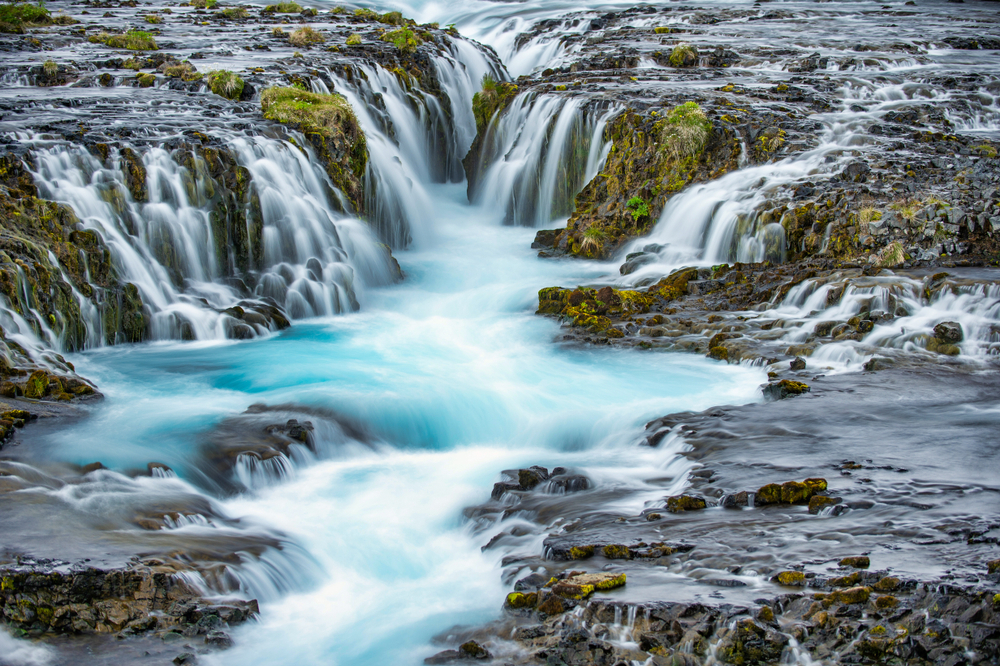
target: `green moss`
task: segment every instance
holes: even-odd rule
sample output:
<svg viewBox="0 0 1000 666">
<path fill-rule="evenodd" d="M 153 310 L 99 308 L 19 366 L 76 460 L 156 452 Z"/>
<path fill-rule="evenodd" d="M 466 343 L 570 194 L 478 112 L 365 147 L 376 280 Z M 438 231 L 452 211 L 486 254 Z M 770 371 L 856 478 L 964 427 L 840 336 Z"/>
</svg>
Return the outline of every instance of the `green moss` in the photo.
<svg viewBox="0 0 1000 666">
<path fill-rule="evenodd" d="M 45 371 L 37 370 L 30 375 L 24 389 L 24 393 L 27 398 L 39 399 L 48 394 L 49 388 L 49 379 Z"/>
<path fill-rule="evenodd" d="M 381 15 L 377 19 L 379 22 L 391 25 L 400 26 L 405 25 L 409 22 L 404 17 L 400 11 L 393 11 Z"/>
<path fill-rule="evenodd" d="M 799 571 L 784 571 L 777 574 L 773 579 L 780 584 L 786 586 L 804 586 L 806 582 L 806 578 L 804 573 Z"/>
<path fill-rule="evenodd" d="M 103 44 L 111 48 L 124 49 L 137 51 L 152 50 L 157 50 L 157 45 L 151 34 L 147 32 L 135 30 L 131 30 L 123 34 L 116 34 L 102 33 L 88 37 L 89 42 Z"/>
<path fill-rule="evenodd" d="M 224 9 L 220 12 L 217 15 L 229 20 L 234 20 L 247 18 L 248 14 L 247 9 L 240 7 L 231 7 Z"/>
<path fill-rule="evenodd" d="M 870 565 L 870 558 L 867 556 L 854 556 L 850 557 L 844 558 L 839 561 L 839 566 L 867 569 Z"/>
<path fill-rule="evenodd" d="M 303 9 L 300 5 L 294 2 L 284 2 L 267 6 L 261 11 L 268 13 L 301 13 Z"/>
<path fill-rule="evenodd" d="M 319 153 L 335 186 L 345 193 L 357 209 L 361 209 L 363 202 L 361 183 L 367 165 L 368 155 L 366 138 L 349 103 L 342 96 L 318 94 L 292 87 L 279 87 L 266 89 L 261 96 L 261 106 L 265 118 L 284 123 L 295 123 L 302 127 L 307 137 Z"/>
<path fill-rule="evenodd" d="M 852 587 L 857 585 L 861 580 L 861 572 L 855 572 L 848 575 L 830 579 L 829 584 L 834 587 Z"/>
<path fill-rule="evenodd" d="M 661 139 L 661 146 L 675 160 L 690 158 L 700 155 L 707 141 L 711 131 L 711 123 L 697 103 L 693 102 L 687 102 L 673 108 L 668 114 L 662 130 Z"/>
<path fill-rule="evenodd" d="M 673 513 L 705 509 L 707 505 L 706 501 L 702 498 L 685 495 L 669 497 L 666 506 L 667 510 Z"/>
<path fill-rule="evenodd" d="M 536 608 L 538 597 L 537 593 L 531 593 L 513 592 L 507 595 L 505 602 L 505 607 L 516 610 Z"/>
<path fill-rule="evenodd" d="M 161 24 L 164 20 L 159 15 L 153 14 L 147 14 L 145 17 L 145 22 L 151 24 Z"/>
<path fill-rule="evenodd" d="M 350 46 L 354 46 L 362 44 L 362 39 L 361 35 L 357 33 L 352 33 L 354 34 L 349 35 L 345 43 L 346 45 Z"/>
<path fill-rule="evenodd" d="M 875 583 L 874 589 L 880 592 L 888 592 L 893 591 L 899 588 L 901 584 L 901 582 L 899 578 L 891 576 L 885 576 Z"/>
<path fill-rule="evenodd" d="M 242 94 L 245 84 L 242 78 L 233 72 L 226 70 L 215 70 L 210 72 L 206 76 L 206 81 L 213 93 L 231 100 L 238 100 Z"/>
<path fill-rule="evenodd" d="M 632 550 L 628 547 L 620 544 L 610 544 L 602 547 L 602 553 L 606 559 L 618 559 L 629 560 L 633 558 Z"/>
<path fill-rule="evenodd" d="M 487 127 L 494 116 L 508 106 L 517 95 L 518 89 L 516 85 L 506 82 L 500 82 L 487 73 L 481 81 L 482 90 L 473 96 L 473 110 L 477 125 L 478 133 L 484 133 Z"/>
<path fill-rule="evenodd" d="M 50 13 L 42 4 L 20 3 L 1 3 L 0 8 L 0 32 L 13 33 L 21 33 L 27 28 L 50 25 L 53 23 Z"/>
<path fill-rule="evenodd" d="M 380 38 L 384 41 L 393 43 L 396 48 L 405 53 L 412 53 L 424 42 L 418 34 L 408 27 L 401 27 L 396 30 L 386 33 Z"/>
<path fill-rule="evenodd" d="M 140 87 L 146 88 L 154 86 L 156 81 L 156 76 L 151 73 L 137 73 L 136 78 L 138 82 Z"/>
<path fill-rule="evenodd" d="M 51 60 L 47 60 L 42 64 L 43 71 L 47 76 L 52 77 L 56 76 L 58 72 L 58 65 L 55 61 Z"/>
<path fill-rule="evenodd" d="M 681 42 L 674 47 L 669 58 L 670 66 L 680 68 L 696 66 L 698 62 L 698 53 L 697 48 L 690 44 L 685 42 Z"/>
<path fill-rule="evenodd" d="M 570 560 L 580 560 L 587 559 L 593 556 L 595 552 L 595 547 L 591 545 L 577 547 L 575 546 L 570 548 L 569 553 Z"/>
<path fill-rule="evenodd" d="M 325 42 L 325 37 L 319 32 L 309 26 L 305 26 L 291 33 L 289 40 L 292 45 L 300 47 L 306 47 L 312 44 L 316 44 Z"/>
<path fill-rule="evenodd" d="M 194 81 L 203 77 L 190 62 L 184 62 L 177 65 L 168 66 L 164 70 L 164 75 L 170 78 L 179 78 L 185 81 Z"/>
</svg>

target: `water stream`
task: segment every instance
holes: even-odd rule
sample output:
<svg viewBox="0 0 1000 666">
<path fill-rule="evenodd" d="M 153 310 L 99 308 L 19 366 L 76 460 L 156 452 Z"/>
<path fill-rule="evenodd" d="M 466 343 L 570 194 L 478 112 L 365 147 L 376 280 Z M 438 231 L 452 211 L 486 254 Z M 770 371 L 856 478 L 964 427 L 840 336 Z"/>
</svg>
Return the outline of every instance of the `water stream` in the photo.
<svg viewBox="0 0 1000 666">
<path fill-rule="evenodd" d="M 78 490 L 52 483 L 47 495 L 99 516 L 168 496 L 190 508 L 164 525 L 176 543 L 251 535 L 269 543 L 217 576 L 191 575 L 207 594 L 255 596 L 263 603 L 261 621 L 235 631 L 236 647 L 204 659 L 213 664 L 413 665 L 439 649 L 429 638 L 449 627 L 496 618 L 506 586 L 498 573 L 507 551 L 481 550 L 486 540 L 462 515 L 463 508 L 483 502 L 502 470 L 537 464 L 570 468 L 623 498 L 614 508 L 637 515 L 648 500 L 683 488 L 694 465 L 682 456 L 683 439 L 656 448 L 640 446 L 645 421 L 673 412 L 757 401 L 764 370 L 684 355 L 558 345 L 558 323 L 534 315 L 540 287 L 615 281 L 624 286 L 683 265 L 768 259 L 777 229 L 736 229 L 737 220 L 772 192 L 806 177 L 829 177 L 849 149 L 863 151 L 862 130 L 881 114 L 916 101 L 896 80 L 843 85 L 840 108 L 815 118 L 822 125 L 820 146 L 791 160 L 741 170 L 675 197 L 651 235 L 626 251 L 657 244 L 656 261 L 624 279 L 615 275 L 618 264 L 540 260 L 530 246 L 536 227 L 556 226 L 570 214 L 572 197 L 598 170 L 607 152 L 602 129 L 619 107 L 611 101 L 591 106 L 569 97 L 521 96 L 487 141 L 488 159 L 470 204 L 460 162 L 476 134 L 470 101 L 484 73 L 501 74 L 485 52 L 465 41 L 435 62 L 451 111 L 437 97 L 407 90 L 395 75 L 373 64 L 363 66 L 365 85 L 328 70 L 313 80 L 314 90 L 341 92 L 351 102 L 369 139 L 370 225 L 338 207 L 327 176 L 301 137 L 211 128 L 252 177 L 261 212 L 260 261 L 236 272 L 214 251 L 206 192 L 214 183 L 185 169 L 164 147 L 141 146 L 150 200 L 136 203 L 129 194 L 124 171 L 103 164 L 85 150 L 53 144 L 44 136 L 19 135 L 35 147 L 34 175 L 44 197 L 70 204 L 85 227 L 99 232 L 152 313 L 152 343 L 104 347 L 99 312 L 88 315 L 87 351 L 67 355 L 81 375 L 94 379 L 107 397 L 71 428 L 37 428 L 38 458 L 104 466 Z M 518 3 L 380 3 L 422 20 L 449 22 L 495 48 L 512 78 L 557 63 L 568 46 L 540 35 L 518 45 L 514 37 L 536 21 L 577 9 L 555 0 L 534 8 Z M 217 477 L 203 459 L 205 444 L 254 405 L 315 417 L 314 445 L 269 458 L 245 456 Z M 233 321 L 223 310 L 243 301 L 277 303 L 294 319 L 288 330 L 256 326 L 251 340 L 230 341 Z M 995 290 L 942 297 L 941 310 L 968 312 L 968 325 L 984 329 L 998 320 Z M 821 308 L 825 286 L 805 282 L 770 314 L 790 318 Z M 997 118 L 992 97 L 963 120 L 971 130 L 988 131 Z M 124 473 L 152 462 L 172 469 L 135 480 Z M 398 283 L 383 243 L 391 246 L 406 277 Z M 747 77 L 782 69 L 779 63 L 754 63 Z M 566 23 L 563 35 L 589 31 L 589 20 Z M 912 323 L 926 334 L 934 314 Z M 29 347 L 29 323 L 17 322 Z M 969 341 L 966 354 L 987 352 Z M 46 343 L 61 348 L 55 332 Z"/>
</svg>

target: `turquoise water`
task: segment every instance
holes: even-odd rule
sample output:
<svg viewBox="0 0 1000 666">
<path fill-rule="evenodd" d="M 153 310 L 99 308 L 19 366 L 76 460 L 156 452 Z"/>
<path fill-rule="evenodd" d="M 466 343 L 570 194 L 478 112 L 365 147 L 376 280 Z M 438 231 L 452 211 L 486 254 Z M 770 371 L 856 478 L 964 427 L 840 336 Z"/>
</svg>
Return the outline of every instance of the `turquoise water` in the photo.
<svg viewBox="0 0 1000 666">
<path fill-rule="evenodd" d="M 245 525 L 268 526 L 299 546 L 317 566 L 287 574 L 300 581 L 291 594 L 275 594 L 266 584 L 246 591 L 263 599 L 261 622 L 236 631 L 236 648 L 212 658 L 221 664 L 416 664 L 439 648 L 428 644 L 430 637 L 455 625 L 485 621 L 497 615 L 505 591 L 498 562 L 504 553 L 479 551 L 488 536 L 474 536 L 462 517 L 462 508 L 486 501 L 501 470 L 531 464 L 572 467 L 590 476 L 596 485 L 634 490 L 620 508 L 638 512 L 644 500 L 681 484 L 690 465 L 671 448 L 654 450 L 638 445 L 646 420 L 675 411 L 757 400 L 762 370 L 721 364 L 696 356 L 558 345 L 558 323 L 535 315 L 538 288 L 597 280 L 613 267 L 580 262 L 539 260 L 529 246 L 534 230 L 499 226 L 488 212 L 467 205 L 462 186 L 441 186 L 433 191 L 437 209 L 421 247 L 397 254 L 406 276 L 404 283 L 363 293 L 361 313 L 302 323 L 269 338 L 243 342 L 159 343 L 99 350 L 72 358 L 81 373 L 95 379 L 108 396 L 87 421 L 49 438 L 53 456 L 85 464 L 97 460 L 114 469 L 142 468 L 151 460 L 169 464 L 181 477 L 196 480 L 194 453 L 215 425 L 255 404 L 291 404 L 331 410 L 363 428 L 371 436 L 368 445 L 320 447 L 320 460 L 300 461 L 282 482 L 218 501 L 225 514 Z"/>
</svg>

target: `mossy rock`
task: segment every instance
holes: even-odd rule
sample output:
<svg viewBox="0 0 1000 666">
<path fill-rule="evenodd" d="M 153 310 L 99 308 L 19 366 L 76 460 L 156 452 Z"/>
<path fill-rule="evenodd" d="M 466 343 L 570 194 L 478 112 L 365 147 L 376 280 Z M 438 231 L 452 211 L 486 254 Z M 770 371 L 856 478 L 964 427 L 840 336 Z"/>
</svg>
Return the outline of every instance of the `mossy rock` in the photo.
<svg viewBox="0 0 1000 666">
<path fill-rule="evenodd" d="M 261 96 L 261 108 L 266 119 L 301 127 L 307 138 L 319 154 L 334 185 L 344 193 L 357 211 L 363 211 L 364 199 L 362 181 L 368 161 L 368 151 L 366 138 L 349 103 L 342 96 L 313 93 L 293 87 L 279 87 L 266 89 Z"/>
<path fill-rule="evenodd" d="M 612 559 L 629 560 L 633 558 L 633 552 L 629 547 L 619 544 L 607 544 L 602 549 L 602 553 L 605 558 Z"/>
<path fill-rule="evenodd" d="M 595 546 L 591 545 L 587 545 L 583 546 L 574 546 L 569 549 L 569 557 L 573 560 L 581 560 L 593 557 L 595 550 Z"/>
<path fill-rule="evenodd" d="M 898 599 L 891 595 L 883 595 L 875 598 L 875 607 L 880 610 L 890 609 L 896 607 L 899 603 Z"/>
<path fill-rule="evenodd" d="M 867 556 L 852 556 L 844 558 L 839 561 L 839 566 L 856 568 L 859 569 L 867 569 L 870 565 L 870 558 Z"/>
<path fill-rule="evenodd" d="M 828 584 L 834 587 L 852 587 L 857 585 L 861 580 L 861 576 L 860 572 L 854 572 L 854 573 L 847 575 L 830 579 Z"/>
<path fill-rule="evenodd" d="M 529 593 L 516 592 L 512 592 L 506 596 L 504 607 L 507 609 L 518 610 L 533 609 L 537 606 L 538 600 L 538 594 L 533 592 Z"/>
<path fill-rule="evenodd" d="M 784 379 L 777 382 L 770 383 L 764 386 L 763 391 L 765 398 L 772 400 L 779 400 L 804 394 L 810 392 L 810 387 L 805 383 L 787 379 Z"/>
<path fill-rule="evenodd" d="M 888 592 L 896 590 L 900 587 L 901 581 L 899 578 L 891 576 L 885 576 L 875 583 L 874 588 L 876 591 L 883 592 Z"/>
<path fill-rule="evenodd" d="M 684 495 L 667 498 L 666 509 L 672 513 L 676 513 L 688 511 L 701 510 L 707 508 L 707 503 L 703 498 Z"/>
<path fill-rule="evenodd" d="M 987 567 L 988 573 L 992 574 L 1000 572 L 1000 559 L 996 559 L 988 562 Z"/>
<path fill-rule="evenodd" d="M 869 587 L 856 587 L 835 591 L 828 596 L 824 601 L 824 605 L 828 607 L 836 603 L 853 604 L 866 603 L 869 599 L 873 590 Z"/>
<path fill-rule="evenodd" d="M 795 587 L 801 587 L 806 585 L 806 577 L 804 573 L 799 571 L 784 571 L 775 575 L 772 580 L 784 586 Z"/>
<path fill-rule="evenodd" d="M 26 383 L 24 390 L 25 397 L 35 399 L 40 399 L 48 395 L 49 389 L 49 377 L 44 371 L 38 370 L 31 374 Z"/>
<path fill-rule="evenodd" d="M 808 510 L 810 514 L 819 514 L 826 508 L 830 506 L 838 505 L 842 502 L 842 498 L 838 497 L 832 497 L 820 495 L 814 495 L 809 499 Z"/>
<path fill-rule="evenodd" d="M 536 609 L 540 614 L 551 617 L 564 613 L 567 609 L 567 605 L 562 598 L 554 594 L 548 594 L 545 598 L 538 603 Z"/>
</svg>

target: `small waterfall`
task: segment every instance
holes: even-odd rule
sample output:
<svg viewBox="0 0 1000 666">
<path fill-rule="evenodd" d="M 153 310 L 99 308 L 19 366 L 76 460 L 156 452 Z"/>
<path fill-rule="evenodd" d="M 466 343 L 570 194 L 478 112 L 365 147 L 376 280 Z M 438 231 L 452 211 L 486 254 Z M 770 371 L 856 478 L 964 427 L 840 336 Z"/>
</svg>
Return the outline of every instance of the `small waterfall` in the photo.
<svg viewBox="0 0 1000 666">
<path fill-rule="evenodd" d="M 528 94 L 518 96 L 504 113 L 492 122 L 486 131 L 478 165 L 472 166 L 481 174 L 474 178 L 469 199 L 493 210 L 502 211 L 504 224 L 534 227 L 546 225 L 556 219 L 567 217 L 573 210 L 574 197 L 597 172 L 607 154 L 607 146 L 603 139 L 604 128 L 617 109 L 585 107 L 580 99 L 565 96 Z"/>
<path fill-rule="evenodd" d="M 472 112 L 472 99 L 484 74 L 501 76 L 502 65 L 487 51 L 464 40 L 452 40 L 447 49 L 432 58 L 442 91 L 441 97 L 422 90 L 417 79 L 402 69 L 389 71 L 379 65 L 357 65 L 348 76 L 328 70 L 324 73 L 336 91 L 348 98 L 366 134 L 370 158 L 365 180 L 365 214 L 381 238 L 393 248 L 405 248 L 414 240 L 419 241 L 432 217 L 433 206 L 426 187 L 433 183 L 458 182 L 464 179 L 462 161 L 475 137 L 475 122 Z"/>
<path fill-rule="evenodd" d="M 230 138 L 221 149 L 232 155 L 236 185 L 214 178 L 204 157 L 194 148 L 121 148 L 104 162 L 80 146 L 41 146 L 34 152 L 38 169 L 33 173 L 41 196 L 71 206 L 84 228 L 97 232 L 111 251 L 119 280 L 135 285 L 150 318 L 148 328 L 151 339 L 215 339 L 260 335 L 274 326 L 263 316 L 246 311 L 277 306 L 294 318 L 329 315 L 357 310 L 363 286 L 389 284 L 395 277 L 391 260 L 364 223 L 336 212 L 330 201 L 336 193 L 306 142 L 259 136 Z M 89 311 L 87 328 L 88 346 L 99 344 L 101 329 Z M 133 195 L 140 190 L 144 202 Z"/>
</svg>

